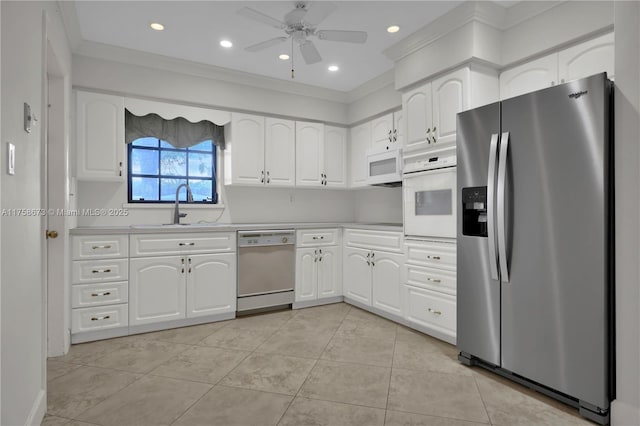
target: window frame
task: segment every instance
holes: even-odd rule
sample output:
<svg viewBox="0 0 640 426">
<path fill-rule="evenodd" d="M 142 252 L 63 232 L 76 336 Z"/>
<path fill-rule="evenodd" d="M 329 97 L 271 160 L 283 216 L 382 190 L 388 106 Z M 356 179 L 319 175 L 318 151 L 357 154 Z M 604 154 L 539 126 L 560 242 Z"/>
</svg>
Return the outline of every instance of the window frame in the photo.
<svg viewBox="0 0 640 426">
<path fill-rule="evenodd" d="M 161 142 L 171 145 L 166 141 L 155 137 L 137 138 L 136 140 L 149 138 L 157 140 L 157 147 L 139 146 L 134 146 L 135 140 L 128 144 L 127 149 L 127 195 L 128 203 L 133 204 L 174 204 L 176 200 L 161 200 L 162 190 L 161 179 L 170 179 L 183 180 L 189 183 L 189 180 L 210 180 L 212 189 L 211 201 L 204 200 L 191 202 L 179 200 L 179 204 L 202 205 L 218 205 L 219 201 L 218 186 L 218 158 L 217 145 L 212 141 L 212 150 L 208 151 L 198 150 L 191 147 L 180 148 L 172 147 L 163 147 Z M 158 174 L 154 174 L 132 173 L 131 158 L 134 149 L 141 150 L 156 151 L 158 154 Z M 187 157 L 186 170 L 186 175 L 177 176 L 173 175 L 165 175 L 161 174 L 162 151 L 167 152 L 178 152 L 185 153 Z M 137 177 L 146 178 L 156 178 L 159 180 L 158 185 L 158 200 L 141 200 L 132 198 L 132 179 Z M 212 157 L 212 178 L 196 176 L 189 176 L 189 167 L 188 154 L 191 153 L 210 154 Z"/>
</svg>

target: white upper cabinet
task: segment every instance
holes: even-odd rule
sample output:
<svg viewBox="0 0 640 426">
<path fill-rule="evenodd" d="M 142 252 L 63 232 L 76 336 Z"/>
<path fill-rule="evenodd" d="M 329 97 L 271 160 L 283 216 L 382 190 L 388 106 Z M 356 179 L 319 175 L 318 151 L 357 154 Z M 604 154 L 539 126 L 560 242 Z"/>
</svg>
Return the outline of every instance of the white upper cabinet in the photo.
<svg viewBox="0 0 640 426">
<path fill-rule="evenodd" d="M 345 188 L 347 184 L 347 157 L 346 153 L 347 143 L 347 129 L 338 127 L 329 126 L 325 126 L 324 147 L 324 164 L 325 186 L 336 188 Z"/>
<path fill-rule="evenodd" d="M 126 180 L 125 157 L 124 118 L 124 97 L 118 96 L 76 91 L 76 134 L 77 162 L 76 177 L 80 180 L 107 181 L 122 181 Z"/>
<path fill-rule="evenodd" d="M 350 129 L 350 187 L 362 187 L 367 185 L 367 176 L 366 153 L 372 146 L 372 141 L 371 122 L 367 122 Z"/>
<path fill-rule="evenodd" d="M 431 139 L 431 131 L 433 118 L 432 114 L 431 83 L 428 83 L 402 94 L 403 111 L 405 120 L 404 143 L 404 147 L 405 151 L 410 151 L 422 149 L 429 147 Z"/>
<path fill-rule="evenodd" d="M 614 34 L 610 33 L 570 48 L 569 48 L 558 53 L 559 79 L 561 83 L 590 76 L 599 73 L 606 71 L 610 79 L 614 79 Z"/>
<path fill-rule="evenodd" d="M 302 122 L 296 121 L 296 186 L 324 186 L 324 124 L 320 123 Z"/>
<path fill-rule="evenodd" d="M 557 54 L 552 54 L 505 71 L 500 76 L 500 95 L 501 99 L 506 99 L 555 85 L 558 80 L 558 61 Z"/>
<path fill-rule="evenodd" d="M 390 113 L 376 119 L 372 120 L 371 124 L 372 140 L 372 146 L 374 149 L 383 150 L 393 143 L 393 132 L 394 126 L 393 113 Z"/>
<path fill-rule="evenodd" d="M 266 118 L 265 123 L 265 183 L 266 185 L 275 186 L 295 186 L 295 166 L 296 162 L 295 151 L 295 122 L 291 120 L 286 120 L 271 118 Z"/>
<path fill-rule="evenodd" d="M 586 77 L 603 72 L 607 72 L 609 78 L 614 78 L 614 34 L 610 33 L 605 35 L 507 70 L 500 74 L 500 98 L 505 99 L 531 92 L 569 81 Z"/>
<path fill-rule="evenodd" d="M 435 80 L 431 84 L 432 92 L 433 112 L 432 143 L 438 146 L 455 144 L 456 140 L 456 114 L 469 108 L 469 68 L 463 68 L 445 76 Z"/>
<path fill-rule="evenodd" d="M 394 123 L 393 136 L 394 134 L 394 141 L 398 146 L 402 147 L 404 143 L 404 136 L 403 138 L 404 130 L 404 123 L 403 118 L 404 116 L 403 111 L 397 111 L 393 113 Z"/>
<path fill-rule="evenodd" d="M 224 154 L 226 163 L 225 184 L 254 185 L 263 185 L 265 180 L 264 160 L 265 156 L 265 119 L 261 116 L 245 114 L 233 113 L 231 123 L 227 130 L 225 137 L 227 141 L 227 147 Z"/>
</svg>

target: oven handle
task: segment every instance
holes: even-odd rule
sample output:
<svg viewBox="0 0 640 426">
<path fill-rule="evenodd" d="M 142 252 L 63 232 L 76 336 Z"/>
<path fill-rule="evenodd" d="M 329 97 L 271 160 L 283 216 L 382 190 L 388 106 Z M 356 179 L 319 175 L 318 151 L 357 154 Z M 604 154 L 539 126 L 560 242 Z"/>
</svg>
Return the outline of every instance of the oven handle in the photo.
<svg viewBox="0 0 640 426">
<path fill-rule="evenodd" d="M 499 280 L 497 263 L 498 261 L 496 247 L 495 220 L 495 200 L 496 166 L 497 161 L 499 136 L 498 134 L 492 134 L 491 137 L 488 168 L 487 193 L 487 230 L 491 280 Z"/>
<path fill-rule="evenodd" d="M 403 176 L 403 180 L 409 180 L 420 177 L 427 176 L 440 173 L 452 173 L 456 174 L 456 165 L 452 165 L 446 167 L 417 172 L 405 173 Z"/>
</svg>

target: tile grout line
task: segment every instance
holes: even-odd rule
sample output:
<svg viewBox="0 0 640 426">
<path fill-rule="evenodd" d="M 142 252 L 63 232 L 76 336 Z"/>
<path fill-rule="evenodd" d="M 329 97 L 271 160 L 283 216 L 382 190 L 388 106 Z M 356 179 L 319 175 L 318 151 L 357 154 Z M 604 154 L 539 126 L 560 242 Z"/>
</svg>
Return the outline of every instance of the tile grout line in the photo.
<svg viewBox="0 0 640 426">
<path fill-rule="evenodd" d="M 393 368 L 395 357 L 395 350 L 397 342 L 397 332 L 398 330 L 396 326 L 395 331 L 394 342 L 392 354 L 390 374 L 388 385 L 387 394 L 387 399 L 385 408 L 385 412 L 383 424 L 387 425 L 386 424 L 387 420 L 387 416 L 389 409 L 389 400 L 391 388 L 390 387 L 391 382 L 393 373 Z"/>
<path fill-rule="evenodd" d="M 474 374 L 472 374 L 473 379 L 477 390 L 481 400 L 490 425 L 494 425 L 490 415 L 479 385 Z"/>
</svg>

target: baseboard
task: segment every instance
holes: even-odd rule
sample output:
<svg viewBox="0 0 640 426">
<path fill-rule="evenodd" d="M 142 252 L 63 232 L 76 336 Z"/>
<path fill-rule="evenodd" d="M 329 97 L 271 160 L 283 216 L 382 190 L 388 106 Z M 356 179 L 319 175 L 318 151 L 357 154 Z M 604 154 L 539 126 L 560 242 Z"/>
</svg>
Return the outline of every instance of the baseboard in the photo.
<svg viewBox="0 0 640 426">
<path fill-rule="evenodd" d="M 625 402 L 617 400 L 614 400 L 611 405 L 611 425 L 615 426 L 640 425 L 640 406 L 635 406 Z"/>
<path fill-rule="evenodd" d="M 43 419 L 46 412 L 47 405 L 46 396 L 46 390 L 40 390 L 35 400 L 31 410 L 27 419 L 24 424 L 30 426 L 32 425 L 37 426 L 41 424 Z"/>
<path fill-rule="evenodd" d="M 307 301 L 299 302 L 294 302 L 292 306 L 293 309 L 298 309 L 311 307 L 339 303 L 344 300 L 343 296 L 336 296 L 334 297 L 326 298 Z"/>
</svg>

